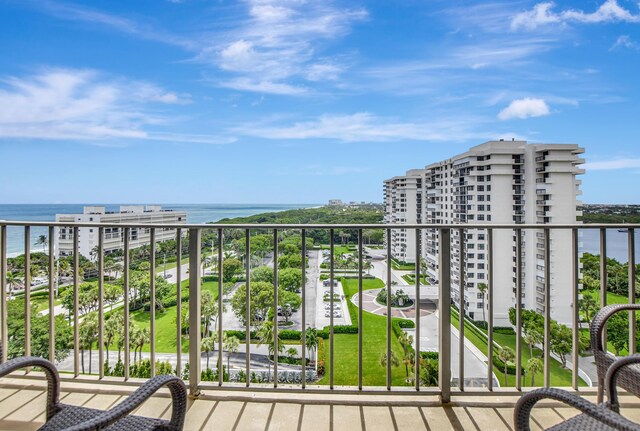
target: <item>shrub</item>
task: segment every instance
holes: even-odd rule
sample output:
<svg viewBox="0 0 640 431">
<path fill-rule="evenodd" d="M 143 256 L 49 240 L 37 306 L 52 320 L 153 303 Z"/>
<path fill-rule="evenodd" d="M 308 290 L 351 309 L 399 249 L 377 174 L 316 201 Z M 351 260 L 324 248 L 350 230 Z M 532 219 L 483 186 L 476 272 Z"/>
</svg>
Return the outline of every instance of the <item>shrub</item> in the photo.
<svg viewBox="0 0 640 431">
<path fill-rule="evenodd" d="M 493 330 L 494 333 L 502 334 L 507 335 L 515 335 L 515 330 L 511 327 L 494 327 Z"/>
<path fill-rule="evenodd" d="M 398 324 L 400 328 L 415 328 L 415 322 L 411 320 L 402 319 L 399 319 L 395 320 Z"/>
<path fill-rule="evenodd" d="M 501 372 L 504 372 L 504 361 L 500 360 L 496 353 L 494 353 L 493 358 L 493 365 L 498 368 Z M 516 374 L 516 369 L 517 371 L 516 365 L 510 362 L 508 363 L 507 364 L 507 374 L 514 375 Z M 524 367 L 521 367 L 521 371 L 524 375 L 524 371 L 525 373 Z"/>
<path fill-rule="evenodd" d="M 324 338 L 319 338 L 317 348 L 317 357 L 316 370 L 319 375 L 325 375 L 325 369 L 326 351 L 324 342 Z"/>
<path fill-rule="evenodd" d="M 420 352 L 420 354 L 421 358 L 426 359 L 439 360 L 439 352 Z"/>
</svg>

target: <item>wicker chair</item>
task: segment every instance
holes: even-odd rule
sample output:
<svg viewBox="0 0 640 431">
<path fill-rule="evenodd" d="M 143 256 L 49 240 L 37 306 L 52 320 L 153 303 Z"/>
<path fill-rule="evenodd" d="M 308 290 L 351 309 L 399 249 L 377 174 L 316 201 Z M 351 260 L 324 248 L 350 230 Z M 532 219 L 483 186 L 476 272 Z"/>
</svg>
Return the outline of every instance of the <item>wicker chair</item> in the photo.
<svg viewBox="0 0 640 431">
<path fill-rule="evenodd" d="M 605 377 L 610 366 L 616 361 L 616 357 L 608 352 L 603 339 L 603 333 L 606 327 L 606 321 L 616 313 L 621 311 L 636 310 L 640 310 L 640 304 L 614 304 L 602 308 L 594 317 L 590 327 L 591 344 L 597 369 L 598 379 L 598 403 L 602 403 L 603 399 L 603 391 L 605 387 Z M 618 385 L 628 391 L 640 397 L 640 365 L 634 365 L 625 368 L 618 378 Z"/>
<path fill-rule="evenodd" d="M 108 430 L 112 431 L 129 430 L 137 431 L 158 430 L 182 430 L 186 412 L 186 389 L 182 380 L 177 377 L 168 375 L 157 376 L 147 381 L 125 400 L 109 410 L 105 411 L 68 405 L 59 402 L 60 386 L 60 381 L 58 373 L 54 365 L 45 359 L 34 357 L 20 357 L 0 365 L 0 378 L 23 367 L 40 367 L 46 375 L 48 385 L 46 411 L 46 422 L 40 431 L 64 430 L 71 431 Z M 163 386 L 167 386 L 171 392 L 172 402 L 172 413 L 170 421 L 131 415 L 129 414 Z"/>
<path fill-rule="evenodd" d="M 636 367 L 640 362 L 640 355 L 631 355 L 615 361 L 608 370 L 605 378 L 608 400 L 605 404 L 594 404 L 573 393 L 554 388 L 546 388 L 538 389 L 523 395 L 517 403 L 514 412 L 515 431 L 530 431 L 529 426 L 531 411 L 535 404 L 542 399 L 551 399 L 560 401 L 581 411 L 582 413 L 549 429 L 554 431 L 575 430 L 613 430 L 640 431 L 640 425 L 627 419 L 619 414 L 619 403 L 617 393 L 616 383 L 630 367 Z"/>
</svg>

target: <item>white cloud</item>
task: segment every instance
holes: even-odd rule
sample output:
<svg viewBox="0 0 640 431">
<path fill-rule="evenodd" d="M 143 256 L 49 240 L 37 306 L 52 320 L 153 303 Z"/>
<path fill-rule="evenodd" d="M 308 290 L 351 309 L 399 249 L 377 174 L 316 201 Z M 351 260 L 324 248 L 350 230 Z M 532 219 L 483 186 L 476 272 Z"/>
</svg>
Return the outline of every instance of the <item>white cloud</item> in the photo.
<svg viewBox="0 0 640 431">
<path fill-rule="evenodd" d="M 302 95 L 308 92 L 309 88 L 271 81 L 255 80 L 245 77 L 240 77 L 229 80 L 218 82 L 219 86 L 237 90 L 271 94 L 292 96 L 297 95 Z"/>
<path fill-rule="evenodd" d="M 239 90 L 294 95 L 305 93 L 304 85 L 299 82 L 336 80 L 342 68 L 335 59 L 317 58 L 325 43 L 348 33 L 353 23 L 367 18 L 367 12 L 363 9 L 342 9 L 335 7 L 329 2 L 307 2 L 291 0 L 246 0 L 248 15 L 237 21 L 234 30 L 215 36 L 223 42 L 217 42 L 200 51 L 198 59 L 212 63 L 235 77 L 223 82 L 223 86 L 230 86 Z"/>
<path fill-rule="evenodd" d="M 493 134 L 479 132 L 473 129 L 482 121 L 475 118 L 466 118 L 459 116 L 454 119 L 445 119 L 434 122 L 401 122 L 391 118 L 378 116 L 365 112 L 361 112 L 349 115 L 324 115 L 312 120 L 296 122 L 292 125 L 264 125 L 248 124 L 232 129 L 232 133 L 276 140 L 288 139 L 293 140 L 320 139 L 329 139 L 347 142 L 382 142 L 411 140 L 416 141 L 457 141 L 469 139 L 477 139 L 482 136 L 487 137 Z"/>
<path fill-rule="evenodd" d="M 598 23 L 625 22 L 636 23 L 640 22 L 640 15 L 633 13 L 619 5 L 617 0 L 606 0 L 593 12 L 589 13 L 579 10 L 570 9 L 558 12 L 553 11 L 555 5 L 551 2 L 544 2 L 536 4 L 531 10 L 519 13 L 514 16 L 511 21 L 511 29 L 516 30 L 520 29 L 531 30 L 541 26 L 552 24 L 556 24 L 560 25 L 571 22 L 586 23 Z"/>
<path fill-rule="evenodd" d="M 154 85 L 142 82 L 129 82 L 117 79 L 106 79 L 96 71 L 71 69 L 49 69 L 35 75 L 21 78 L 11 77 L 0 79 L 0 113 L 0 139 L 15 139 L 74 140 L 93 143 L 123 140 L 149 140 L 183 142 L 227 143 L 229 138 L 219 138 L 214 136 L 169 134 L 159 132 L 149 128 L 163 123 L 164 119 L 153 113 L 150 105 L 183 103 L 188 100 Z"/>
<path fill-rule="evenodd" d="M 85 22 L 95 25 L 99 25 L 109 27 L 124 33 L 132 34 L 144 39 L 151 40 L 178 46 L 187 49 L 192 49 L 195 47 L 193 41 L 156 28 L 151 25 L 138 22 L 124 17 L 71 3 L 66 3 L 61 1 L 43 0 L 34 3 L 36 10 L 46 12 L 60 19 L 64 20 Z"/>
<path fill-rule="evenodd" d="M 625 48 L 629 49 L 636 50 L 640 49 L 640 44 L 639 44 L 631 39 L 628 35 L 620 35 L 610 49 L 610 51 L 613 50 L 620 48 Z"/>
<path fill-rule="evenodd" d="M 640 168 L 640 158 L 617 158 L 619 159 L 606 160 L 594 162 L 589 162 L 584 165 L 587 170 L 612 170 L 629 169 L 633 169 Z"/>
<path fill-rule="evenodd" d="M 549 115 L 550 111 L 548 106 L 543 99 L 531 98 L 528 97 L 514 100 L 497 115 L 500 120 L 506 120 L 516 118 L 523 119 L 531 117 L 536 117 Z"/>
</svg>

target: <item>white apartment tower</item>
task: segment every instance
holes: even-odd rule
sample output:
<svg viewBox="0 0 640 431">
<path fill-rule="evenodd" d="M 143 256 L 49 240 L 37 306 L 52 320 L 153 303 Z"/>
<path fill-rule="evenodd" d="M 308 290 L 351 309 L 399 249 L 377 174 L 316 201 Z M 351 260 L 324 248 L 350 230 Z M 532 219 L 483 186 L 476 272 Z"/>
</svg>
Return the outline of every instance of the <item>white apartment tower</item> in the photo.
<svg viewBox="0 0 640 431">
<path fill-rule="evenodd" d="M 528 144 L 524 141 L 490 141 L 449 159 L 426 166 L 423 171 L 422 192 L 424 198 L 422 222 L 430 224 L 551 224 L 576 223 L 580 181 L 575 176 L 585 172 L 577 167 L 585 161 L 577 156 L 585 150 L 573 144 Z M 465 230 L 464 247 L 465 274 L 464 293 L 459 290 L 460 259 L 458 231 L 452 231 L 452 300 L 459 304 L 460 295 L 464 295 L 465 313 L 474 320 L 486 319 L 487 304 L 478 288 L 481 283 L 488 284 L 487 230 Z M 493 233 L 493 251 L 494 321 L 497 326 L 508 325 L 508 308 L 515 306 L 516 264 L 516 236 L 512 229 L 495 229 Z M 572 312 L 572 251 L 570 230 L 551 230 L 550 247 L 550 263 L 551 317 L 563 323 L 570 323 Z M 545 311 L 545 244 L 543 230 L 522 230 L 522 302 L 524 307 L 541 313 Z M 422 241 L 422 252 L 427 265 L 427 276 L 431 283 L 438 283 L 438 257 L 440 244 L 437 229 L 424 229 Z M 385 222 L 403 223 L 402 219 L 393 216 L 394 207 L 388 203 L 389 195 L 385 193 Z M 395 236 L 393 250 L 402 249 L 402 240 L 411 237 Z"/>
<path fill-rule="evenodd" d="M 411 224 L 417 224 L 422 223 L 423 212 L 422 207 L 423 182 L 425 170 L 421 169 L 414 169 L 407 172 L 405 176 L 398 176 L 384 181 L 384 204 L 385 208 L 384 217 L 384 223 Z M 391 247 L 393 256 L 400 261 L 412 263 L 416 262 L 416 254 L 415 231 L 411 229 L 391 230 Z M 385 235 L 385 246 L 387 240 Z"/>
<path fill-rule="evenodd" d="M 182 211 L 163 210 L 160 206 L 152 205 L 121 205 L 118 211 L 108 211 L 102 206 L 84 206 L 82 214 L 56 214 L 56 222 L 119 224 L 123 223 L 140 224 L 185 224 L 187 219 L 186 212 Z M 91 259 L 92 250 L 98 245 L 98 228 L 82 227 L 78 229 L 78 245 L 79 253 L 87 258 Z M 67 256 L 73 254 L 73 227 L 60 227 L 55 237 L 55 249 L 58 256 Z M 113 251 L 123 248 L 124 234 L 124 228 L 114 227 L 104 227 L 104 250 L 107 254 Z M 150 244 L 150 228 L 139 227 L 129 229 L 129 244 L 131 249 Z M 157 228 L 155 233 L 156 243 L 172 239 L 176 236 L 175 229 L 165 228 Z"/>
</svg>

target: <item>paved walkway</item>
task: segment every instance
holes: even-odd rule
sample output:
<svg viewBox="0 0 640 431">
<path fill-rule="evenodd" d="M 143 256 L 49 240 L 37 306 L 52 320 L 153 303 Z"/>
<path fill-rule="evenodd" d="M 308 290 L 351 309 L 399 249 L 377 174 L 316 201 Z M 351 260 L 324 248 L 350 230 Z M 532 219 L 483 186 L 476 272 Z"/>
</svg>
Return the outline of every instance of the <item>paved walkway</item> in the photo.
<svg viewBox="0 0 640 431">
<path fill-rule="evenodd" d="M 363 310 L 376 314 L 385 315 L 387 310 L 386 306 L 378 303 L 376 298 L 381 289 L 373 289 L 369 290 L 363 291 Z M 391 309 L 391 316 L 406 319 L 415 319 L 416 313 L 416 308 L 412 305 L 411 307 L 401 309 L 393 307 Z M 437 307 L 434 302 L 427 300 L 423 300 L 420 305 L 421 317 L 426 316 L 434 312 Z M 357 293 L 350 300 L 357 306 L 359 306 Z"/>
</svg>

